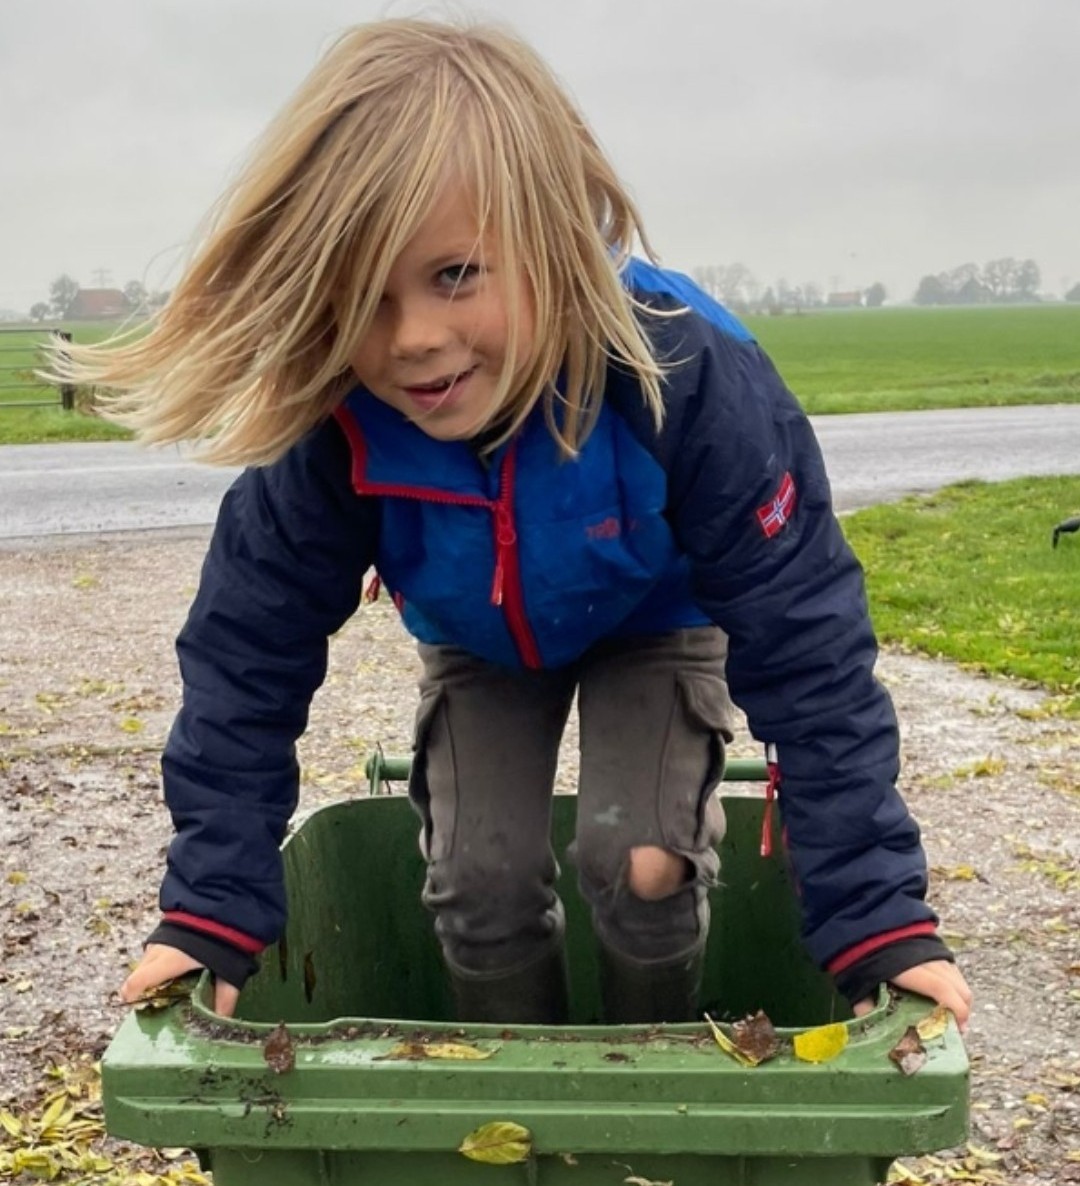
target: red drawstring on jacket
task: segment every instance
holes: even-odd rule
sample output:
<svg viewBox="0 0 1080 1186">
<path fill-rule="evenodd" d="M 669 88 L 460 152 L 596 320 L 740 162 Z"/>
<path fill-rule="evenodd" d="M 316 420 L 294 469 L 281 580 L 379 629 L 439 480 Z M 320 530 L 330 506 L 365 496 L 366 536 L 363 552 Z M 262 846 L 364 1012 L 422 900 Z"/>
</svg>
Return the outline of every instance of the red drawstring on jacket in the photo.
<svg viewBox="0 0 1080 1186">
<path fill-rule="evenodd" d="M 770 744 L 766 746 L 766 763 L 768 778 L 765 793 L 765 804 L 760 845 L 760 855 L 764 858 L 770 857 L 772 853 L 772 821 L 774 805 L 781 778 L 777 752 L 774 745 Z"/>
</svg>

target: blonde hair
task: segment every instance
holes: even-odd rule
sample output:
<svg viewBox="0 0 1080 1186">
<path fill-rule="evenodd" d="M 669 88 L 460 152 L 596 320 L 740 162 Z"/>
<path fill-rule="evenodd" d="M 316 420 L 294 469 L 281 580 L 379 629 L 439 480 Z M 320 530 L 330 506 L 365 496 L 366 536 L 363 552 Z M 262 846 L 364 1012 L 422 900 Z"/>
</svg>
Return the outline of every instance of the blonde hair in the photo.
<svg viewBox="0 0 1080 1186">
<path fill-rule="evenodd" d="M 507 360 L 484 424 L 490 448 L 512 434 L 542 397 L 548 425 L 565 455 L 574 455 L 595 421 L 610 361 L 635 374 L 659 424 L 662 375 L 634 301 L 618 278 L 637 238 L 652 257 L 637 210 L 587 126 L 543 61 L 521 41 L 493 27 L 387 19 L 350 30 L 337 41 L 265 133 L 246 169 L 222 199 L 205 239 L 150 331 L 128 333 L 100 346 L 71 346 L 51 363 L 54 377 L 104 388 L 106 414 L 134 428 L 145 443 L 197 442 L 205 459 L 229 465 L 271 462 L 332 411 L 356 383 L 348 359 L 372 322 L 391 265 L 428 213 L 447 177 L 458 178 L 475 197 L 482 226 L 490 230 L 505 274 L 525 276 L 534 307 L 535 335 L 524 369 L 515 370 L 518 312 L 510 294 Z"/>
</svg>

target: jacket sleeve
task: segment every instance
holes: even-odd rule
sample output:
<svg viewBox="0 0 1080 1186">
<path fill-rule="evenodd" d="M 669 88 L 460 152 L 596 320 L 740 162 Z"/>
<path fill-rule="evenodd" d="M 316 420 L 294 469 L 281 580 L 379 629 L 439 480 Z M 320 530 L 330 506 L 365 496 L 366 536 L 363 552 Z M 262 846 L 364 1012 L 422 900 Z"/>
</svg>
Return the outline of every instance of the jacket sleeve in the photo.
<svg viewBox="0 0 1080 1186">
<path fill-rule="evenodd" d="M 299 777 L 294 744 L 306 727 L 310 700 L 325 677 L 328 639 L 357 609 L 364 571 L 374 562 L 378 528 L 377 500 L 357 497 L 350 488 L 348 447 L 337 425 L 328 421 L 271 466 L 245 470 L 224 497 L 202 573 L 199 590 L 177 644 L 183 687 L 183 702 L 168 739 L 162 763 L 165 796 L 175 829 L 160 898 L 165 924 L 221 941 L 251 957 L 279 936 L 286 909 L 279 846 L 297 802 Z"/>
<path fill-rule="evenodd" d="M 886 946 L 926 935 L 935 944 L 936 917 L 926 903 L 927 871 L 918 828 L 898 793 L 898 730 L 890 698 L 873 676 L 877 648 L 868 613 L 862 571 L 835 518 L 822 457 L 808 420 L 759 347 L 706 327 L 671 372 L 672 410 L 661 441 L 669 476 L 669 513 L 677 540 L 691 560 L 696 599 L 703 610 L 729 634 L 728 678 L 733 698 L 746 713 L 754 737 L 777 747 L 781 777 L 780 808 L 802 901 L 805 943 L 818 964 L 839 975 Z"/>
</svg>

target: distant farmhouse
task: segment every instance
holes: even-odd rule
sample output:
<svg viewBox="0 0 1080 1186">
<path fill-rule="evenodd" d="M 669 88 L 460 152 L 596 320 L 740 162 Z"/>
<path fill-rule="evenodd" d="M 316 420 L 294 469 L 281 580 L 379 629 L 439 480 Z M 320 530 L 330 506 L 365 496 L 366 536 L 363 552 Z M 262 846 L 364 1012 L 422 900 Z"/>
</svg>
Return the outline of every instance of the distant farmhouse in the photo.
<svg viewBox="0 0 1080 1186">
<path fill-rule="evenodd" d="M 860 290 L 845 292 L 831 292 L 827 294 L 826 305 L 831 308 L 851 308 L 862 307 L 864 303 L 864 293 Z"/>
<path fill-rule="evenodd" d="M 115 289 L 80 289 L 65 314 L 65 320 L 110 320 L 126 316 L 130 311 L 130 306 L 122 291 Z"/>
</svg>

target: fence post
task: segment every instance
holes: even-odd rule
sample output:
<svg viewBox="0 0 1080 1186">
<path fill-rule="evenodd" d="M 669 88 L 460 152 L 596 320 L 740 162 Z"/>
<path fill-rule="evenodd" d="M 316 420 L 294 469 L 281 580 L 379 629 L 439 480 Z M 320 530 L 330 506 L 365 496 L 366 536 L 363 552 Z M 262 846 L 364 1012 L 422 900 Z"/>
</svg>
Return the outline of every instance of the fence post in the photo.
<svg viewBox="0 0 1080 1186">
<path fill-rule="evenodd" d="M 74 411 L 76 390 L 74 385 L 67 383 L 60 384 L 61 403 L 62 409 L 66 411 Z M 65 343 L 70 344 L 72 340 L 72 335 L 71 331 L 56 330 L 54 334 Z M 64 358 L 68 357 L 67 353 L 61 347 L 58 353 Z"/>
</svg>

